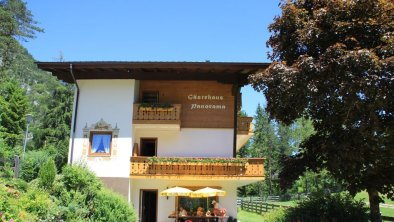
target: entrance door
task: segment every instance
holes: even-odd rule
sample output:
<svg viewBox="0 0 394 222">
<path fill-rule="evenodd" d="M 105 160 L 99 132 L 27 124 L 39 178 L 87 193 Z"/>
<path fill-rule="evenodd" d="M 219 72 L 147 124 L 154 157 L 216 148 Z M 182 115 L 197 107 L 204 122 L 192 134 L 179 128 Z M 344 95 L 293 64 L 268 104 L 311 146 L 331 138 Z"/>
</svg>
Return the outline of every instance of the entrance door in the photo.
<svg viewBox="0 0 394 222">
<path fill-rule="evenodd" d="M 156 156 L 157 144 L 157 138 L 141 138 L 140 142 L 141 146 L 140 156 Z"/>
<path fill-rule="evenodd" d="M 141 218 L 141 222 L 157 222 L 157 195 L 158 191 L 156 190 L 141 190 L 140 195 L 141 200 L 140 203 Z"/>
</svg>

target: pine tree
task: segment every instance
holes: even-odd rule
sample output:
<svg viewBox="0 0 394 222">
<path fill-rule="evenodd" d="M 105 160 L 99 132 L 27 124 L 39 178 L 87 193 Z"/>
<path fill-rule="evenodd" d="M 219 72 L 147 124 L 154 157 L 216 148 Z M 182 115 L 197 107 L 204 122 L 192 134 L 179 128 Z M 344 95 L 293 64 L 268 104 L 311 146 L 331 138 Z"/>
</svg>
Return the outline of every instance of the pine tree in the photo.
<svg viewBox="0 0 394 222">
<path fill-rule="evenodd" d="M 56 164 L 59 169 L 66 163 L 67 159 L 67 155 L 72 112 L 71 113 L 73 98 L 73 93 L 71 85 L 59 85 L 53 92 L 48 104 L 47 103 L 46 111 L 44 114 L 45 118 L 42 119 L 39 125 L 35 126 L 32 130 L 34 132 L 35 136 L 33 140 L 33 146 L 37 149 L 49 149 L 53 152 Z"/>
<path fill-rule="evenodd" d="M 26 8 L 26 3 L 20 0 L 0 0 L 0 71 L 7 70 L 14 60 L 18 50 L 19 44 L 17 39 L 20 39 L 26 41 L 29 39 L 35 38 L 35 32 L 42 32 L 43 30 L 37 26 L 36 27 L 37 22 L 33 20 L 32 12 Z M 5 72 L 0 72 L 1 76 L 0 77 L 1 81 L 4 77 Z"/>
<path fill-rule="evenodd" d="M 28 101 L 24 90 L 20 86 L 16 80 L 10 80 L 0 85 L 0 97 L 1 95 L 0 104 L 1 109 L 0 118 L 0 123 L 1 137 L 9 147 L 14 147 L 22 142 L 24 129 L 26 125 L 26 116 L 28 108 Z"/>
</svg>

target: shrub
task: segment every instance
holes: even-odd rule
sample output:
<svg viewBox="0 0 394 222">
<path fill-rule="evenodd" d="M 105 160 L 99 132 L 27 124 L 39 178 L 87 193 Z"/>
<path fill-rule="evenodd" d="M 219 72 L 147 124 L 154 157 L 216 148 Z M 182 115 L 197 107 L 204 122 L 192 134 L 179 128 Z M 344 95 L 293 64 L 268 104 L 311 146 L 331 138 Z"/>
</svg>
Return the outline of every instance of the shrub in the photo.
<svg viewBox="0 0 394 222">
<path fill-rule="evenodd" d="M 44 191 L 33 187 L 31 187 L 27 192 L 22 195 L 19 201 L 19 203 L 22 209 L 27 212 L 34 215 L 36 218 L 36 220 L 40 219 L 41 220 L 50 220 L 54 218 L 57 211 L 56 205 L 54 203 L 47 192 Z"/>
<path fill-rule="evenodd" d="M 39 171 L 39 181 L 41 186 L 48 189 L 51 188 L 53 183 L 55 179 L 56 173 L 56 168 L 54 160 L 49 158 L 41 167 Z"/>
<path fill-rule="evenodd" d="M 56 211 L 56 207 L 53 202 L 48 193 L 34 188 L 27 188 L 26 192 L 21 191 L 17 189 L 17 186 L 25 187 L 26 183 L 23 183 L 19 180 L 5 181 L 1 180 L 0 183 L 0 212 L 3 214 L 0 217 L 0 221 L 7 221 L 14 220 L 15 222 L 24 221 L 39 221 L 37 220 L 46 221 L 53 221 L 54 215 Z M 18 185 L 14 187 L 14 184 Z"/>
<path fill-rule="evenodd" d="M 63 167 L 62 175 L 57 177 L 53 186 L 53 195 L 58 197 L 61 207 L 60 218 L 69 221 L 87 220 L 96 221 L 129 221 L 133 222 L 136 221 L 136 215 L 133 208 L 127 202 L 123 197 L 111 191 L 104 188 L 100 180 L 90 171 L 86 167 L 80 166 L 68 166 Z"/>
<path fill-rule="evenodd" d="M 68 165 L 63 168 L 61 182 L 63 182 L 67 190 L 86 191 L 87 188 L 94 188 L 92 189 L 96 191 L 103 186 L 101 182 L 95 175 L 95 174 L 85 167 L 76 165 L 70 166 L 72 165 Z"/>
<path fill-rule="evenodd" d="M 279 222 L 286 222 L 286 212 L 284 208 L 277 208 L 277 209 L 267 212 L 262 215 L 263 217 L 263 222 L 274 222 L 272 221 Z"/>
<path fill-rule="evenodd" d="M 116 222 L 117 221 L 132 222 L 136 221 L 136 215 L 132 206 L 128 204 L 126 200 L 121 196 L 113 192 L 106 189 L 102 189 L 95 198 L 93 202 L 93 211 L 91 219 L 94 221 L 104 221 L 102 222 L 112 221 Z"/>
<path fill-rule="evenodd" d="M 68 191 L 77 191 L 82 193 L 86 195 L 87 201 L 89 201 L 93 199 L 97 193 L 102 187 L 102 183 L 95 175 L 95 174 L 83 166 L 74 165 L 74 166 L 68 165 L 63 168 L 62 174 L 61 181 L 64 185 L 65 189 Z"/>
<path fill-rule="evenodd" d="M 46 162 L 49 157 L 49 154 L 45 151 L 39 150 L 41 151 L 30 151 L 25 154 L 24 159 L 25 160 L 22 160 L 20 176 L 23 179 L 28 182 L 38 177 L 39 170 L 44 163 Z"/>
<path fill-rule="evenodd" d="M 311 221 L 346 221 L 351 222 L 353 221 L 357 222 L 368 221 L 368 209 L 365 204 L 361 201 L 355 201 L 350 195 L 346 194 L 334 194 L 312 193 L 309 198 L 300 202 L 296 207 L 288 209 L 286 215 L 287 221 L 302 221 L 306 222 Z"/>
<path fill-rule="evenodd" d="M 0 137 L 0 159 L 4 160 L 5 161 L 0 161 L 0 177 L 8 178 L 12 178 L 14 175 L 14 173 L 10 162 L 8 161 L 11 160 L 13 156 L 12 152 L 8 146 L 6 146 L 6 145 Z"/>
</svg>

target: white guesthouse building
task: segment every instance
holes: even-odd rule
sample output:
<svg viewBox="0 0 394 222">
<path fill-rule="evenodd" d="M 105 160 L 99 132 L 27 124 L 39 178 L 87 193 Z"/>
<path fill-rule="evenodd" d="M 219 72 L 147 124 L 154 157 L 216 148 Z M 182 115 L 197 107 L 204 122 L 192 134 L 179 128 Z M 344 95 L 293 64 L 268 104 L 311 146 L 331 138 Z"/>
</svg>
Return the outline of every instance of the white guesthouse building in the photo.
<svg viewBox="0 0 394 222">
<path fill-rule="evenodd" d="M 37 62 L 38 67 L 50 72 L 62 81 L 76 84 L 74 108 L 68 160 L 69 164 L 85 163 L 100 178 L 106 186 L 123 195 L 133 204 L 141 222 L 170 222 L 169 214 L 174 211 L 176 198 L 172 197 L 162 197 L 158 194 L 169 187 L 180 186 L 194 190 L 206 187 L 218 188 L 226 191 L 228 195 L 221 197 L 212 197 L 227 209 L 228 216 L 237 217 L 236 194 L 237 187 L 264 180 L 264 159 L 233 159 L 238 149 L 245 144 L 252 134 L 251 117 L 237 117 L 241 104 L 240 88 L 246 84 L 248 75 L 267 68 L 267 64 L 257 63 L 174 62 Z M 200 206 L 207 210 L 206 199 L 179 198 L 179 205 L 183 206 L 191 213 L 196 211 L 196 207 Z"/>
</svg>

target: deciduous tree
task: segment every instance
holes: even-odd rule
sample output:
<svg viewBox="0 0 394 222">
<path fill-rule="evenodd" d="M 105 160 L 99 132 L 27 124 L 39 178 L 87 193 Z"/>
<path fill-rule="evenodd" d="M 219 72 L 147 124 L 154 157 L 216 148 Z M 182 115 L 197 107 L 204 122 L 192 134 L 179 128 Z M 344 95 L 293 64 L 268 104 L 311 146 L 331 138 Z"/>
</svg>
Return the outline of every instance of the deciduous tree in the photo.
<svg viewBox="0 0 394 222">
<path fill-rule="evenodd" d="M 379 193 L 387 194 L 392 198 L 394 190 L 394 75 L 394 4 L 392 0 L 289 0 L 281 4 L 282 12 L 269 27 L 272 34 L 267 43 L 273 50 L 268 56 L 274 61 L 267 70 L 251 77 L 254 88 L 264 93 L 267 98 L 267 110 L 272 117 L 288 124 L 302 116 L 311 118 L 316 132 L 305 141 L 297 154 L 289 157 L 285 162 L 285 167 L 281 175 L 283 184 L 288 186 L 307 169 L 316 170 L 326 168 L 337 178 L 345 183 L 348 190 L 353 194 L 364 189 L 368 190 L 372 221 L 379 221 Z"/>
</svg>

